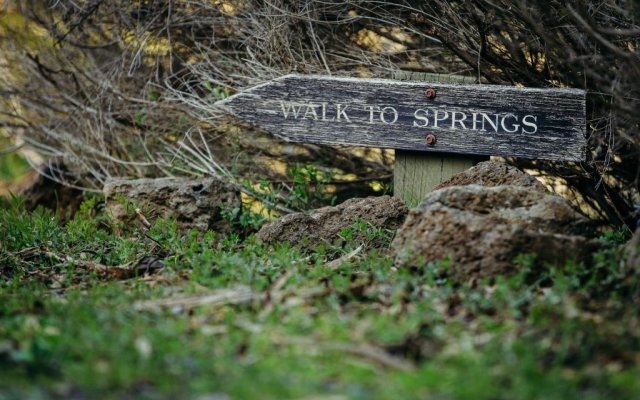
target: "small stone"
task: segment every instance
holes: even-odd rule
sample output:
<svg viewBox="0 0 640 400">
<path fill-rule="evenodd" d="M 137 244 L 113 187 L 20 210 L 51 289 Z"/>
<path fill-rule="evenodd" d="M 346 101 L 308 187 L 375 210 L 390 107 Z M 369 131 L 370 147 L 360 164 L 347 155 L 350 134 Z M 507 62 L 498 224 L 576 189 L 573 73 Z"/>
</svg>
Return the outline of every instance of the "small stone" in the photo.
<svg viewBox="0 0 640 400">
<path fill-rule="evenodd" d="M 240 194 L 233 186 L 218 178 L 202 178 L 198 179 L 178 178 L 160 178 L 158 179 L 112 180 L 107 181 L 103 189 L 106 199 L 106 208 L 117 224 L 122 224 L 126 226 L 143 226 L 136 221 L 141 218 L 136 213 L 136 207 L 151 224 L 158 218 L 168 219 L 175 218 L 180 228 L 184 230 L 195 229 L 202 232 L 209 230 L 228 233 L 231 229 L 231 223 L 223 218 L 221 207 L 229 211 L 242 206 Z"/>
</svg>

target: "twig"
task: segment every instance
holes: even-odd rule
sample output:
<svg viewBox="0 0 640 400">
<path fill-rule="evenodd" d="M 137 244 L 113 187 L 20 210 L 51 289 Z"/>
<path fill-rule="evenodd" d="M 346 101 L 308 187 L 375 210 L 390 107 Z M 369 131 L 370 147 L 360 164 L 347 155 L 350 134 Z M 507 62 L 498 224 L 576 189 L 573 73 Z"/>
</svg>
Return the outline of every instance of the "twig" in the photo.
<svg viewBox="0 0 640 400">
<path fill-rule="evenodd" d="M 326 267 L 330 269 L 334 269 L 338 267 L 344 262 L 349 260 L 357 255 L 361 252 L 364 247 L 364 243 L 358 247 L 347 254 L 340 257 L 327 263 Z"/>
<path fill-rule="evenodd" d="M 172 298 L 142 301 L 136 302 L 133 309 L 140 310 L 146 310 L 160 308 L 166 308 L 179 307 L 187 309 L 191 309 L 201 306 L 214 306 L 234 305 L 241 304 L 264 298 L 264 294 L 256 293 L 247 287 L 240 287 L 233 289 L 221 289 L 216 291 L 212 294 L 201 296 L 176 297 Z"/>
<path fill-rule="evenodd" d="M 335 342 L 312 340 L 307 338 L 295 337 L 281 337 L 275 339 L 276 343 L 286 345 L 300 345 L 309 348 L 315 347 L 321 350 L 347 353 L 373 361 L 375 363 L 387 368 L 395 369 L 407 372 L 411 372 L 415 370 L 415 365 L 405 360 L 391 355 L 383 349 L 368 344 L 360 343 Z"/>
<path fill-rule="evenodd" d="M 147 219 L 140 208 L 136 208 L 135 211 L 139 219 L 145 228 L 148 230 L 150 229 L 152 225 L 151 224 Z"/>
<path fill-rule="evenodd" d="M 219 307 L 227 305 L 236 305 L 248 303 L 254 301 L 266 301 L 269 295 L 268 292 L 258 293 L 247 287 L 242 286 L 232 289 L 219 289 L 210 294 L 194 296 L 180 296 L 169 298 L 141 301 L 134 304 L 134 308 L 138 310 L 149 310 L 153 309 L 179 307 L 187 310 L 202 306 L 206 306 Z M 294 295 L 305 299 L 328 294 L 328 289 L 323 287 L 317 288 L 305 288 L 292 291 L 282 292 L 277 296 L 273 298 L 279 301 Z"/>
</svg>

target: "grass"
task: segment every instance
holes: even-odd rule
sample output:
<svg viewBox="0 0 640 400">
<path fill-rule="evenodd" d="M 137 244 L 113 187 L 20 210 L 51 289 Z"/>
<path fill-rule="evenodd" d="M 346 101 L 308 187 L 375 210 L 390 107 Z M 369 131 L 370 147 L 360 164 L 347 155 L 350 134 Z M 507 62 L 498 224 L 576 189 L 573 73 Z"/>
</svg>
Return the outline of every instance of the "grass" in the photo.
<svg viewBox="0 0 640 400">
<path fill-rule="evenodd" d="M 150 232 L 139 230 L 124 236 L 115 236 L 113 223 L 100 212 L 100 202 L 94 199 L 86 202 L 74 220 L 62 227 L 48 211 L 25 212 L 19 199 L 15 199 L 0 215 L 0 399 L 83 398 L 205 398 L 448 399 L 567 399 L 638 398 L 640 394 L 640 331 L 638 278 L 621 268 L 619 251 L 598 253 L 594 269 L 575 264 L 537 269 L 532 255 L 519 257 L 519 273 L 489 281 L 455 284 L 447 279 L 448 263 L 428 264 L 419 269 L 395 268 L 385 249 L 392 235 L 357 222 L 351 229 L 367 231 L 370 239 L 362 251 L 338 264 L 329 262 L 351 252 L 363 244 L 349 239 L 357 236 L 346 230 L 340 243 L 320 245 L 308 252 L 285 245 L 265 247 L 253 238 L 219 237 L 214 234 L 179 233 L 172 221 L 156 221 Z M 163 269 L 144 270 L 149 260 L 162 261 Z"/>
</svg>

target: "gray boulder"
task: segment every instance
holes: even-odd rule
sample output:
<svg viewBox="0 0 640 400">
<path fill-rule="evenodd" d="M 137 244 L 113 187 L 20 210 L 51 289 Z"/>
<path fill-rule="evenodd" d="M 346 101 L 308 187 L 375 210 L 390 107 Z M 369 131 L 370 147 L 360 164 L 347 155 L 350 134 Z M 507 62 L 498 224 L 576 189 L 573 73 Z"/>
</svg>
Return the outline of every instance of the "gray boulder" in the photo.
<svg viewBox="0 0 640 400">
<path fill-rule="evenodd" d="M 125 226 L 139 226 L 135 209 L 139 207 L 143 214 L 151 223 L 158 218 L 175 218 L 180 228 L 184 230 L 195 229 L 202 231 L 212 230 L 222 232 L 227 232 L 231 230 L 230 222 L 223 218 L 221 207 L 229 211 L 241 206 L 241 200 L 240 193 L 231 185 L 218 178 L 202 178 L 198 179 L 178 178 L 158 178 L 160 179 L 112 180 L 107 181 L 103 189 L 106 199 L 106 208 L 116 223 L 121 223 Z"/>
<path fill-rule="evenodd" d="M 557 195 L 547 195 L 535 188 L 510 185 L 491 187 L 476 185 L 450 187 L 431 192 L 416 209 L 411 211 L 392 244 L 396 265 L 416 265 L 427 262 L 436 262 L 449 257 L 451 264 L 450 275 L 457 280 L 465 280 L 475 277 L 487 277 L 514 271 L 514 259 L 520 254 L 535 253 L 538 263 L 562 263 L 571 259 L 588 262 L 592 253 L 604 246 L 601 242 L 587 238 L 594 233 L 588 220 L 571 208 L 567 201 Z"/>
<path fill-rule="evenodd" d="M 465 171 L 455 175 L 448 180 L 437 185 L 434 190 L 441 189 L 447 187 L 474 184 L 491 187 L 503 185 L 511 185 L 528 187 L 543 194 L 546 190 L 543 184 L 531 175 L 526 173 L 515 167 L 502 162 L 494 161 L 486 161 L 480 163 Z"/>
<path fill-rule="evenodd" d="M 282 242 L 287 242 L 293 245 L 302 244 L 310 246 L 323 242 L 331 242 L 337 239 L 342 229 L 350 227 L 359 219 L 375 227 L 380 227 L 393 230 L 397 229 L 403 222 L 408 212 L 408 208 L 401 199 L 388 196 L 355 198 L 346 201 L 336 206 L 329 206 L 314 210 L 310 214 L 302 213 L 296 213 L 290 214 L 264 225 L 258 233 L 257 238 L 265 243 Z"/>
</svg>

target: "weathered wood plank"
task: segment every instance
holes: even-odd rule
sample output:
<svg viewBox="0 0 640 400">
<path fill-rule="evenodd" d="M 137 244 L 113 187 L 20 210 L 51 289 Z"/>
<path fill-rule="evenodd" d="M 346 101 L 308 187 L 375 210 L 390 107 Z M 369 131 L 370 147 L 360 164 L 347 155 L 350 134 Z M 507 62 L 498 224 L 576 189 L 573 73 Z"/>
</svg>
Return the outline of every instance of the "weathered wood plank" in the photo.
<svg viewBox="0 0 640 400">
<path fill-rule="evenodd" d="M 217 104 L 236 115 L 290 141 L 338 145 L 367 146 L 444 153 L 508 156 L 554 160 L 583 160 L 585 153 L 585 92 L 577 89 L 538 89 L 485 85 L 469 85 L 374 79 L 340 78 L 323 76 L 287 75 L 239 93 Z M 430 147 L 424 139 L 430 132 L 436 136 L 438 142 Z M 437 94 L 433 99 L 426 98 L 425 91 L 427 87 L 435 89 Z"/>
<path fill-rule="evenodd" d="M 455 84 L 477 84 L 476 80 L 477 78 L 470 76 L 449 74 L 433 73 L 414 71 L 398 70 L 393 72 L 393 79 L 404 80 L 422 81 Z"/>
</svg>

